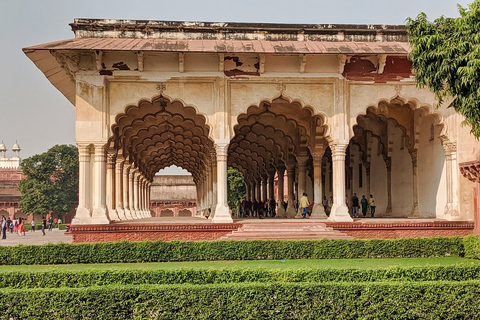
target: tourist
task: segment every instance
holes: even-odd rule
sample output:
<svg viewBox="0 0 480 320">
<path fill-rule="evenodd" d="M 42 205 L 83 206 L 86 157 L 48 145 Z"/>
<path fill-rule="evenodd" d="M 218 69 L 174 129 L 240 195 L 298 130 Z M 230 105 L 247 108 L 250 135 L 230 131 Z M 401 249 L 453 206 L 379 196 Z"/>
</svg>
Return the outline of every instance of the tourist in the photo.
<svg viewBox="0 0 480 320">
<path fill-rule="evenodd" d="M 32 217 L 31 226 L 31 232 L 35 232 L 35 222 L 33 218 Z"/>
<path fill-rule="evenodd" d="M 358 209 L 359 211 L 359 200 L 355 193 L 354 192 L 352 199 L 352 213 L 354 218 L 358 218 L 359 216 Z"/>
<path fill-rule="evenodd" d="M 366 195 L 362 195 L 362 198 L 360 203 L 361 203 L 362 212 L 364 219 L 366 216 L 368 206 L 368 202 L 365 196 Z"/>
<path fill-rule="evenodd" d="M 368 203 L 371 209 L 371 216 L 373 219 L 375 212 L 376 205 L 375 203 L 375 199 L 374 199 L 372 194 L 370 194 L 370 198 L 368 202 L 370 203 Z"/>
<path fill-rule="evenodd" d="M 276 202 L 274 198 L 272 197 L 270 200 L 270 213 L 271 217 L 275 217 L 276 215 Z"/>
<path fill-rule="evenodd" d="M 299 206 L 299 208 L 302 214 L 302 218 L 305 219 L 308 212 L 308 208 L 310 204 L 306 193 L 303 193 L 303 195 L 300 199 Z"/>
<path fill-rule="evenodd" d="M 2 239 L 6 239 L 7 222 L 6 218 L 4 217 L 6 216 L 2 216 L 1 226 L 2 230 Z"/>
<path fill-rule="evenodd" d="M 11 221 L 10 217 L 8 217 L 6 223 L 7 221 L 7 231 L 9 231 L 11 233 L 13 231 L 13 227 L 12 220 Z"/>
<path fill-rule="evenodd" d="M 330 196 L 329 203 L 329 208 L 327 216 L 329 216 L 331 213 L 333 206 L 334 202 L 333 200 L 333 196 Z"/>
<path fill-rule="evenodd" d="M 328 208 L 328 201 L 326 197 L 327 196 L 323 196 L 322 205 L 324 208 L 325 213 L 327 214 Z"/>
<path fill-rule="evenodd" d="M 44 237 L 45 235 L 45 229 L 47 222 L 45 218 L 46 217 L 42 217 L 42 223 L 41 228 L 43 235 Z"/>
<path fill-rule="evenodd" d="M 288 202 L 284 201 L 283 200 L 283 205 L 284 211 L 287 211 L 288 206 Z"/>
<path fill-rule="evenodd" d="M 52 231 L 53 224 L 53 220 L 51 216 L 50 217 L 49 219 L 48 217 L 48 230 L 51 231 Z"/>
<path fill-rule="evenodd" d="M 16 233 L 18 232 L 18 219 L 14 219 L 13 226 L 13 232 Z"/>
<path fill-rule="evenodd" d="M 19 225 L 18 232 L 21 237 L 21 235 L 25 236 L 26 235 L 25 232 L 25 219 L 21 218 L 19 218 Z"/>
</svg>

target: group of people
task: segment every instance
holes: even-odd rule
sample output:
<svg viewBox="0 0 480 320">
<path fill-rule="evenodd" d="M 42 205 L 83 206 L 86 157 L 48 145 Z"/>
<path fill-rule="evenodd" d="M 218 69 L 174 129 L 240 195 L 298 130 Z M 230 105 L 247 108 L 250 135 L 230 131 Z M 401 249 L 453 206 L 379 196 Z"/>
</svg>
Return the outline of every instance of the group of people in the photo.
<svg viewBox="0 0 480 320">
<path fill-rule="evenodd" d="M 7 232 L 13 233 L 17 233 L 21 236 L 26 236 L 25 227 L 25 219 L 21 217 L 11 220 L 10 217 L 6 218 L 5 216 L 2 216 L 1 225 L 2 239 L 6 239 Z M 52 231 L 53 225 L 55 223 L 61 223 L 61 220 L 56 218 L 55 219 L 51 218 L 46 219 L 45 217 L 42 217 L 41 230 L 44 236 L 45 234 L 45 230 L 47 227 L 49 231 Z M 31 224 L 31 232 L 35 232 L 36 226 L 34 219 L 32 219 Z"/>
<path fill-rule="evenodd" d="M 372 219 L 374 217 L 376 206 L 375 200 L 372 193 L 368 199 L 363 194 L 360 200 L 354 192 L 351 200 L 352 210 L 352 214 L 353 218 L 359 218 L 359 213 L 360 207 L 363 217 L 365 218 L 367 214 L 368 208 L 370 208 L 370 212 Z M 331 196 L 329 201 L 324 195 L 322 202 L 325 212 L 329 217 L 333 204 L 333 197 Z M 349 206 L 348 196 L 345 201 L 348 208 Z"/>
<path fill-rule="evenodd" d="M 252 201 L 245 199 L 240 203 L 239 217 L 256 217 L 260 218 L 265 217 L 276 217 L 276 206 L 277 204 L 274 198 L 272 198 L 268 201 L 255 201 L 257 200 Z"/>
</svg>

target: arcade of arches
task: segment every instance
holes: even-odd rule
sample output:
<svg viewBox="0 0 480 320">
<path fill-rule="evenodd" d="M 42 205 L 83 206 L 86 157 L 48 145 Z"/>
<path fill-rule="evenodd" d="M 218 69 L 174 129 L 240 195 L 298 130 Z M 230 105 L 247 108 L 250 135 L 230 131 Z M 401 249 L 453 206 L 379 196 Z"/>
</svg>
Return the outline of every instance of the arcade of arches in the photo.
<svg viewBox="0 0 480 320">
<path fill-rule="evenodd" d="M 461 117 L 443 106 L 438 109 L 433 94 L 416 88 L 407 58 L 408 48 L 404 26 L 330 26 L 329 30 L 309 25 L 276 25 L 226 24 L 222 27 L 214 24 L 76 19 L 72 25 L 76 38 L 25 48 L 25 53 L 76 107 L 76 137 L 80 155 L 80 184 L 79 203 L 74 224 L 94 224 L 150 217 L 150 192 L 155 172 L 174 164 L 192 173 L 197 192 L 197 215 L 212 214 L 214 222 L 233 222 L 227 203 L 227 165 L 238 169 L 245 178 L 248 199 L 265 201 L 273 197 L 279 203 L 277 216 L 287 218 L 296 217 L 294 205 L 298 196 L 306 192 L 315 203 L 311 218 L 328 219 L 321 203 L 324 197 L 334 199 L 329 221 L 352 221 L 347 204 L 352 195 L 375 195 L 378 217 L 435 218 L 450 220 L 473 220 L 475 195 L 470 181 L 462 176 L 457 162 L 478 161 L 475 151 L 480 145 L 461 124 Z M 278 200 L 288 198 L 286 211 Z"/>
</svg>

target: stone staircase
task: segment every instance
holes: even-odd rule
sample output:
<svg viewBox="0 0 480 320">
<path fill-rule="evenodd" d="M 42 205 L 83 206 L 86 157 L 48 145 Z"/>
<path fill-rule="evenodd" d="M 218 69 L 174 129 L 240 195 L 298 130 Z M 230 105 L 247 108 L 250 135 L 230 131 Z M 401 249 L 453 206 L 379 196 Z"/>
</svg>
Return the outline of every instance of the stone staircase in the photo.
<svg viewBox="0 0 480 320">
<path fill-rule="evenodd" d="M 237 230 L 230 233 L 220 238 L 222 240 L 243 240 L 266 239 L 270 240 L 293 239 L 321 239 L 325 238 L 330 239 L 353 239 L 353 237 L 328 227 L 324 223 L 301 220 L 301 222 L 280 222 L 272 221 L 272 223 L 246 223 Z"/>
</svg>

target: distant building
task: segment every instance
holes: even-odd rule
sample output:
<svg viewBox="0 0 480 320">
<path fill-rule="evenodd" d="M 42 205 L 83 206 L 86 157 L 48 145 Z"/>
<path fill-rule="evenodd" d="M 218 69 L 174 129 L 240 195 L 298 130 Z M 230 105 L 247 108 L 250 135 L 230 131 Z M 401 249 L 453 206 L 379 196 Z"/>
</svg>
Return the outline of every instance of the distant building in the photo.
<svg viewBox="0 0 480 320">
<path fill-rule="evenodd" d="M 158 175 L 154 177 L 151 189 L 150 200 L 150 210 L 155 217 L 191 217 L 196 215 L 196 198 L 197 196 L 195 183 L 191 175 Z"/>
<path fill-rule="evenodd" d="M 11 218 L 15 217 L 26 216 L 20 211 L 19 204 L 21 196 L 20 191 L 18 191 L 18 186 L 20 182 L 24 177 L 20 167 L 21 158 L 20 157 L 20 148 L 17 142 L 12 147 L 13 156 L 11 158 L 7 158 L 7 149 L 2 141 L 0 144 L 0 215 Z"/>
</svg>

